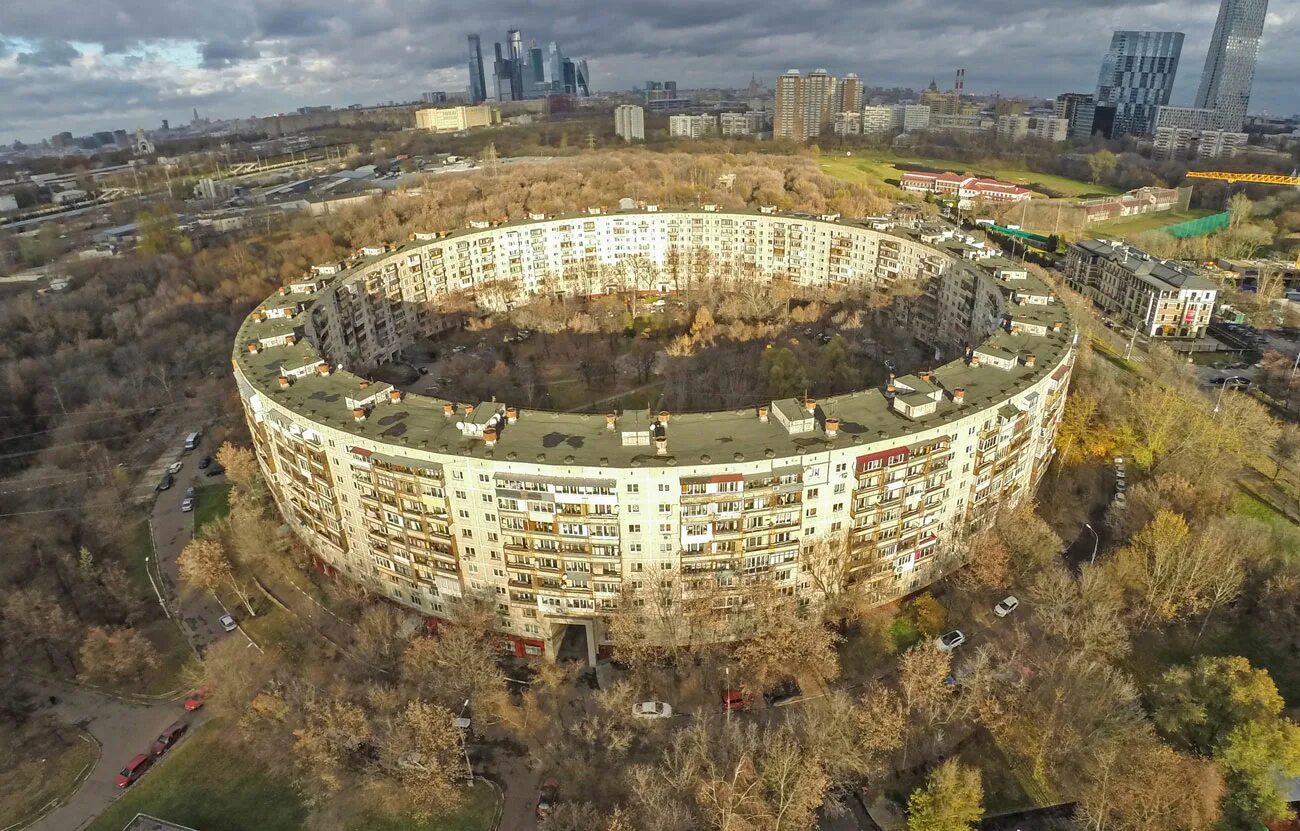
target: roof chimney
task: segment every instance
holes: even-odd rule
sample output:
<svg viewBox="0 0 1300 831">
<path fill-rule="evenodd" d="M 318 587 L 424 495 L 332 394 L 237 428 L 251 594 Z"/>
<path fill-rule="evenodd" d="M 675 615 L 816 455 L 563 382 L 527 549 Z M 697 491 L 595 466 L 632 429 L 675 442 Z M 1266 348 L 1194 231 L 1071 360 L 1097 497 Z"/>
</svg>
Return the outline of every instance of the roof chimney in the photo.
<svg viewBox="0 0 1300 831">
<path fill-rule="evenodd" d="M 256 310 L 252 312 L 251 318 L 256 322 L 261 322 L 266 318 L 265 313 L 260 310 Z"/>
<path fill-rule="evenodd" d="M 839 427 L 839 419 L 836 417 L 826 417 L 824 426 L 827 438 L 835 438 L 837 435 Z"/>
<path fill-rule="evenodd" d="M 952 399 L 954 404 L 960 406 L 964 404 L 965 392 L 964 388 L 959 387 L 952 390 Z"/>
<path fill-rule="evenodd" d="M 475 410 L 475 406 L 471 404 L 465 404 L 464 407 L 464 415 L 468 416 L 472 415 Z"/>
<path fill-rule="evenodd" d="M 249 341 L 247 344 L 247 349 L 249 353 L 257 353 L 260 349 L 260 341 Z"/>
<path fill-rule="evenodd" d="M 287 318 L 292 318 L 295 314 L 295 309 L 292 307 L 285 307 L 283 310 L 284 316 Z"/>
<path fill-rule="evenodd" d="M 759 406 L 757 409 L 757 414 L 758 418 L 761 423 L 767 423 L 769 420 L 769 406 Z"/>
<path fill-rule="evenodd" d="M 286 296 L 289 292 L 287 286 L 282 286 L 278 288 L 277 293 L 281 296 Z"/>
<path fill-rule="evenodd" d="M 613 431 L 616 427 L 616 413 L 607 413 L 605 417 L 606 421 L 606 428 Z"/>
<path fill-rule="evenodd" d="M 367 389 L 369 386 L 369 380 L 363 380 L 359 382 L 359 388 L 363 390 Z"/>
<path fill-rule="evenodd" d="M 659 412 L 657 416 L 657 420 L 659 424 L 667 425 L 671 417 L 671 413 L 665 410 Z"/>
<path fill-rule="evenodd" d="M 1053 322 L 1052 327 L 1052 332 L 1060 332 L 1063 327 L 1063 322 L 1058 320 Z"/>
<path fill-rule="evenodd" d="M 454 405 L 450 403 L 445 403 L 443 406 L 443 412 L 445 417 L 450 418 L 454 415 Z"/>
<path fill-rule="evenodd" d="M 659 436 L 655 438 L 656 451 L 657 455 L 667 455 L 667 447 L 668 441 L 666 436 Z"/>
<path fill-rule="evenodd" d="M 389 390 L 389 396 L 390 402 L 395 403 L 399 403 L 402 399 L 402 391 L 395 389 Z"/>
<path fill-rule="evenodd" d="M 817 404 L 816 399 L 806 398 L 804 402 L 804 406 L 807 412 L 811 414 L 816 412 Z"/>
<path fill-rule="evenodd" d="M 922 371 L 918 376 L 922 381 L 927 383 L 931 382 L 931 373 L 928 371 Z"/>
<path fill-rule="evenodd" d="M 514 424 L 518 420 L 519 414 L 518 408 L 511 406 L 505 407 L 505 412 L 507 423 Z"/>
<path fill-rule="evenodd" d="M 353 416 L 355 421 L 360 422 L 365 420 L 367 415 L 366 410 L 360 406 L 353 409 Z"/>
<path fill-rule="evenodd" d="M 969 358 L 969 366 L 974 367 L 978 367 L 981 363 L 981 359 L 979 355 L 972 352 Z"/>
<path fill-rule="evenodd" d="M 483 436 L 484 442 L 487 447 L 494 447 L 497 441 L 498 435 L 496 428 L 490 427 L 483 430 Z"/>
<path fill-rule="evenodd" d="M 285 336 L 285 341 L 286 345 L 293 346 L 296 342 L 296 336 L 292 333 Z"/>
<path fill-rule="evenodd" d="M 1025 366 L 1032 367 L 1036 365 L 1036 356 L 1032 353 L 1024 356 L 1023 361 Z"/>
<path fill-rule="evenodd" d="M 327 363 L 322 363 L 317 365 L 317 370 L 320 376 L 327 376 L 331 374 L 331 366 Z"/>
<path fill-rule="evenodd" d="M 287 376 L 281 375 L 278 380 L 280 388 L 288 388 L 290 385 L 290 380 Z"/>
</svg>

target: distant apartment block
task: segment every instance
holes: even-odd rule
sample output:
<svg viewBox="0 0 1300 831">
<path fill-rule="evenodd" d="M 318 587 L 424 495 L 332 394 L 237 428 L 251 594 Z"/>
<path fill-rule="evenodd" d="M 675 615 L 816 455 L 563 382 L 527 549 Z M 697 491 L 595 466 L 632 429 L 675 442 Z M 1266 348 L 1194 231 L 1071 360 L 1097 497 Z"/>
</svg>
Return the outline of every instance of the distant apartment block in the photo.
<svg viewBox="0 0 1300 831">
<path fill-rule="evenodd" d="M 862 131 L 862 113 L 855 111 L 836 112 L 832 117 L 832 130 L 835 135 L 845 136 L 850 135 L 860 135 Z"/>
<path fill-rule="evenodd" d="M 1155 158 L 1168 160 L 1185 158 L 1192 156 L 1204 159 L 1227 158 L 1233 157 L 1248 146 L 1248 134 L 1212 129 L 1199 129 L 1169 126 L 1160 126 L 1155 129 L 1152 153 Z"/>
<path fill-rule="evenodd" d="M 767 113 L 758 111 L 751 111 L 747 112 L 740 112 L 720 113 L 719 118 L 719 126 L 722 136 L 755 136 L 763 132 L 766 126 Z"/>
<path fill-rule="evenodd" d="M 942 114 L 931 111 L 929 122 L 929 129 L 940 131 L 981 132 L 992 128 L 996 125 L 992 120 L 978 114 L 960 115 Z"/>
<path fill-rule="evenodd" d="M 644 108 L 634 105 L 618 105 L 614 111 L 615 133 L 627 142 L 644 141 L 645 137 L 644 128 Z"/>
<path fill-rule="evenodd" d="M 489 126 L 500 119 L 496 111 L 486 104 L 482 104 L 475 106 L 467 106 L 428 108 L 416 110 L 416 128 L 429 130 L 436 133 L 457 132 L 474 128 Z"/>
<path fill-rule="evenodd" d="M 718 135 L 718 120 L 717 116 L 706 114 L 698 115 L 673 115 L 669 117 L 669 133 L 671 137 L 692 138 L 698 138 Z"/>
<path fill-rule="evenodd" d="M 845 86 L 823 69 L 818 69 L 804 77 L 797 69 L 791 69 L 777 79 L 773 132 L 775 138 L 799 141 L 805 141 L 831 131 L 836 101 L 846 98 Z M 854 75 L 848 91 L 848 97 L 861 101 L 861 86 Z"/>
<path fill-rule="evenodd" d="M 1106 315 L 1126 328 L 1134 329 L 1150 337 L 1173 338 L 1199 338 L 1205 335 L 1216 302 L 1217 286 L 1201 274 L 1177 262 L 1163 260 L 1124 243 L 1102 240 L 1090 240 L 1071 244 L 1065 262 L 1065 278 L 1068 285 L 1084 294 Z"/>
<path fill-rule="evenodd" d="M 905 105 L 890 105 L 868 106 L 862 109 L 861 118 L 861 130 L 863 134 L 869 135 L 886 133 L 894 129 L 901 129 L 905 132 L 928 129 L 931 123 L 931 112 L 928 106 L 915 104 Z"/>
<path fill-rule="evenodd" d="M 1068 122 L 1067 137 L 1077 139 L 1088 139 L 1093 132 L 1096 105 L 1095 95 L 1084 93 L 1065 93 L 1057 96 L 1054 106 L 1054 115 Z"/>
<path fill-rule="evenodd" d="M 1016 115 L 1003 115 L 998 117 L 996 130 L 999 138 L 1013 141 L 1032 137 L 1046 141 L 1057 142 L 1066 140 L 1068 132 L 1069 123 L 1066 119 L 1053 117 Z"/>
</svg>

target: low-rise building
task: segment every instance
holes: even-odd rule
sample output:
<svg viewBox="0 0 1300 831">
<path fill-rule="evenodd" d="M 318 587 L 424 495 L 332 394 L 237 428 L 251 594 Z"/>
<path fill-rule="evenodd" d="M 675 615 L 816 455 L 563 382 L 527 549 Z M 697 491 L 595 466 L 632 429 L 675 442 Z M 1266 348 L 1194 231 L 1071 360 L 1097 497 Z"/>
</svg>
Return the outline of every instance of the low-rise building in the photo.
<svg viewBox="0 0 1300 831">
<path fill-rule="evenodd" d="M 832 127 L 834 135 L 860 135 L 862 131 L 862 113 L 857 111 L 846 111 L 835 113 L 832 117 Z"/>
<path fill-rule="evenodd" d="M 718 135 L 718 117 L 708 114 L 698 115 L 673 115 L 669 117 L 669 133 L 671 137 L 694 138 Z"/>
<path fill-rule="evenodd" d="M 1084 210 L 1084 219 L 1086 223 L 1111 220 L 1123 217 L 1168 211 L 1186 208 L 1190 193 L 1190 188 L 1182 189 L 1150 187 L 1143 187 L 1119 195 L 1081 201 L 1076 204 Z"/>
<path fill-rule="evenodd" d="M 1220 130 L 1162 126 L 1156 128 L 1153 139 L 1152 152 L 1154 158 L 1167 160 L 1184 158 L 1191 156 L 1204 159 L 1231 158 L 1248 145 L 1248 134 Z"/>
<path fill-rule="evenodd" d="M 1065 278 L 1068 285 L 1084 294 L 1105 314 L 1125 328 L 1135 330 L 1149 337 L 1190 339 L 1204 337 L 1212 315 L 1217 295 L 1217 286 L 1205 276 L 1181 263 L 1160 259 L 1125 243 L 1105 240 L 1087 240 L 1069 246 L 1065 264 Z"/>
<path fill-rule="evenodd" d="M 415 114 L 417 128 L 429 130 L 436 133 L 461 131 L 479 127 L 487 127 L 499 120 L 499 114 L 485 103 L 475 106 L 465 106 L 426 108 L 417 110 Z"/>
<path fill-rule="evenodd" d="M 963 207 L 978 201 L 997 202 L 1017 202 L 1032 198 L 1032 192 L 1019 186 L 990 179 L 968 176 L 951 172 L 935 173 L 910 171 L 903 174 L 899 186 L 906 191 L 930 193 L 947 196 L 956 196 Z"/>
</svg>

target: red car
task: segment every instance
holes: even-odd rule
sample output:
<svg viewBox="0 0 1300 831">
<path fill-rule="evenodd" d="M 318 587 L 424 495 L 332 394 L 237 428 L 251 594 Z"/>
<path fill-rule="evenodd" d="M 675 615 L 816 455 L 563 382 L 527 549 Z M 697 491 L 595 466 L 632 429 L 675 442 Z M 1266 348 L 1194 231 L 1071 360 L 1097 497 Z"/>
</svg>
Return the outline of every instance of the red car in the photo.
<svg viewBox="0 0 1300 831">
<path fill-rule="evenodd" d="M 724 690 L 721 697 L 722 707 L 724 711 L 733 711 L 748 710 L 751 705 L 750 699 L 740 690 L 730 689 L 732 690 Z"/>
<path fill-rule="evenodd" d="M 188 725 L 183 721 L 176 721 L 165 729 L 159 736 L 153 744 L 151 748 L 151 755 L 156 758 L 160 756 L 173 745 L 178 741 L 181 736 L 186 732 Z"/>
<path fill-rule="evenodd" d="M 129 761 L 116 777 L 116 785 L 119 789 L 127 787 L 139 778 L 150 766 L 153 758 L 146 754 L 138 754 Z"/>
<path fill-rule="evenodd" d="M 193 711 L 201 708 L 204 704 L 208 691 L 206 687 L 200 687 L 190 694 L 186 699 L 183 706 L 186 711 Z"/>
</svg>

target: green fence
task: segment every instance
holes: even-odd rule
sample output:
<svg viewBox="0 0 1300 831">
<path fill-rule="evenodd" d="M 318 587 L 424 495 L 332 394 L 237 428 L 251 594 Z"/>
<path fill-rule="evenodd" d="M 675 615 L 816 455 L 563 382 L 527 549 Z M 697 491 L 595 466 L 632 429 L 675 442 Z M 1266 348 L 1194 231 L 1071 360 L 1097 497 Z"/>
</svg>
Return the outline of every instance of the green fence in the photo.
<svg viewBox="0 0 1300 831">
<path fill-rule="evenodd" d="M 1161 230 L 1178 239 L 1183 239 L 1205 235 L 1228 228 L 1230 215 L 1227 211 L 1168 226 Z"/>
</svg>

